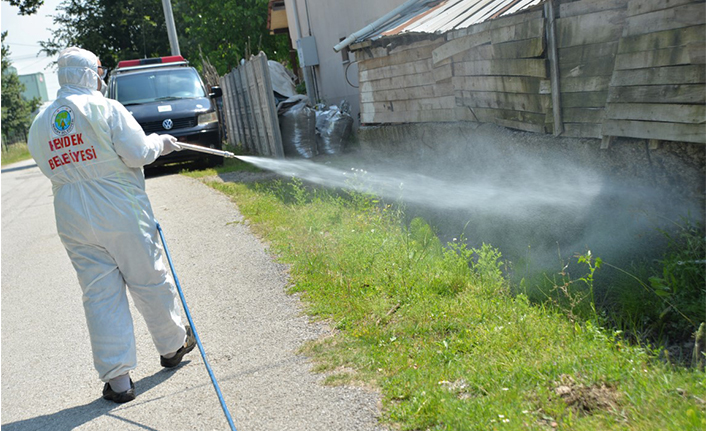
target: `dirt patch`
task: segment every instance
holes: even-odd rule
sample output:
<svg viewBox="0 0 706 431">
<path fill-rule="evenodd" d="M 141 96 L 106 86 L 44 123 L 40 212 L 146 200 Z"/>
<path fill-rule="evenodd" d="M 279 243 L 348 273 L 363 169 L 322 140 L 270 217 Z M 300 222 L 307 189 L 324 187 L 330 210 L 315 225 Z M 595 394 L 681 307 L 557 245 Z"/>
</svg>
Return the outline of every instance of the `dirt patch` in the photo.
<svg viewBox="0 0 706 431">
<path fill-rule="evenodd" d="M 573 410 L 579 414 L 591 414 L 600 410 L 616 410 L 621 400 L 621 395 L 613 385 L 602 383 L 598 383 L 587 386 L 576 382 L 570 375 L 562 375 L 556 385 L 553 389 L 555 394 L 559 397 Z"/>
</svg>

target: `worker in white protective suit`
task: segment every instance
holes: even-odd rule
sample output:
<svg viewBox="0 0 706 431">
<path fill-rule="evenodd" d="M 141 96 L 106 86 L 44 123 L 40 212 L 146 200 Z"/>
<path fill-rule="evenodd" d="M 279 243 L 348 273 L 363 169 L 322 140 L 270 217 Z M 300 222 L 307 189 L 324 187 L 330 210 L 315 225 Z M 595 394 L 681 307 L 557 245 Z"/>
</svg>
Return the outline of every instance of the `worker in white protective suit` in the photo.
<svg viewBox="0 0 706 431">
<path fill-rule="evenodd" d="M 63 50 L 58 59 L 58 77 L 61 87 L 54 102 L 36 117 L 29 132 L 28 147 L 39 168 L 52 181 L 56 223 L 59 236 L 78 275 L 96 370 L 104 384 L 103 398 L 120 403 L 135 399 L 135 388 L 128 372 L 137 366 L 133 325 L 126 292 L 126 284 L 137 308 L 144 318 L 163 365 L 168 368 L 178 365 L 185 354 L 191 351 L 196 343 L 190 328 L 182 323 L 175 284 L 162 259 L 162 248 L 157 242 L 156 222 L 145 188 L 143 167 L 162 155 L 180 149 L 173 136 L 152 134 L 147 137 L 133 116 L 118 102 L 105 98 L 101 92 L 105 87 L 103 70 L 97 57 L 89 51 L 74 47 Z"/>
</svg>

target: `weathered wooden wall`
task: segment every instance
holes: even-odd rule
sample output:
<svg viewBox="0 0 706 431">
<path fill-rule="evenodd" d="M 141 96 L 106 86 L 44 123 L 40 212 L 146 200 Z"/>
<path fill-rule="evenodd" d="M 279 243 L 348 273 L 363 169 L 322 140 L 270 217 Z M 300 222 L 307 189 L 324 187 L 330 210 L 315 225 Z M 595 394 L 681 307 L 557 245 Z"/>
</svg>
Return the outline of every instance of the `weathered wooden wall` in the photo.
<svg viewBox="0 0 706 431">
<path fill-rule="evenodd" d="M 452 81 L 457 104 L 467 109 L 477 122 L 491 122 L 509 127 L 536 132 L 545 132 L 547 114 L 551 112 L 551 96 L 547 93 L 549 86 L 548 64 L 545 57 L 545 21 L 540 10 L 531 13 L 494 20 L 448 35 L 448 42 L 433 53 L 437 61 L 446 58 L 452 62 L 453 74 Z"/>
<path fill-rule="evenodd" d="M 562 116 L 564 123 L 564 136 L 579 137 L 602 138 L 601 129 L 605 111 L 609 85 L 614 68 L 617 49 L 624 25 L 628 0 L 582 0 L 584 1 L 566 2 L 560 4 L 556 21 Z"/>
<path fill-rule="evenodd" d="M 492 123 L 521 130 L 575 137 L 604 138 L 604 143 L 613 136 L 706 143 L 704 15 L 706 4 L 701 0 L 562 0 L 512 16 L 492 20 L 441 35 L 386 38 L 371 44 L 354 47 L 360 70 L 361 124 L 461 121 Z"/>
<path fill-rule="evenodd" d="M 431 36 L 424 39 L 403 44 L 399 47 L 374 49 L 370 51 L 370 59 L 359 62 L 361 123 L 430 122 L 456 120 L 456 107 L 451 79 L 451 64 L 439 65 L 433 64 L 431 54 L 434 49 L 444 43 L 444 38 Z"/>
<path fill-rule="evenodd" d="M 229 143 L 235 146 L 242 145 L 246 151 L 257 155 L 281 158 L 284 157 L 282 141 L 266 55 L 262 52 L 220 79 L 223 90 L 224 111 Z"/>
<path fill-rule="evenodd" d="M 618 45 L 614 69 L 608 91 L 605 120 L 602 127 L 602 136 L 626 136 L 656 140 L 683 141 L 701 143 L 706 142 L 706 93 L 705 89 L 706 77 L 705 53 L 706 31 L 705 23 L 706 3 L 686 0 L 630 0 L 628 4 L 623 32 Z"/>
</svg>

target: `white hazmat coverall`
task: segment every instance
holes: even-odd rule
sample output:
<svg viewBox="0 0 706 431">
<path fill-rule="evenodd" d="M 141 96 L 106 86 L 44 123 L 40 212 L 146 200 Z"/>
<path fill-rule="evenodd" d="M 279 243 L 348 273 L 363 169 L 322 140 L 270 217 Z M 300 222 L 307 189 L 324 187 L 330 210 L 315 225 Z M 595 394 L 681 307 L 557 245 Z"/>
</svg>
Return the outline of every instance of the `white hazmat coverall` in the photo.
<svg viewBox="0 0 706 431">
<path fill-rule="evenodd" d="M 58 76 L 61 87 L 54 102 L 36 117 L 30 129 L 28 141 L 29 149 L 39 168 L 52 181 L 56 224 L 59 236 L 78 275 L 93 354 L 95 368 L 104 382 L 124 374 L 136 367 L 136 353 L 133 325 L 126 292 L 126 284 L 137 308 L 144 318 L 157 350 L 161 356 L 175 352 L 185 343 L 186 333 L 182 323 L 175 285 L 162 260 L 162 247 L 155 241 L 158 235 L 152 209 L 145 191 L 145 181 L 142 167 L 152 162 L 161 154 L 174 149 L 167 141 L 168 137 L 154 134 L 146 136 L 138 123 L 119 102 L 106 98 L 97 90 L 99 82 L 104 85 L 97 72 L 97 57 L 89 51 L 69 47 L 61 53 L 58 60 Z"/>
</svg>

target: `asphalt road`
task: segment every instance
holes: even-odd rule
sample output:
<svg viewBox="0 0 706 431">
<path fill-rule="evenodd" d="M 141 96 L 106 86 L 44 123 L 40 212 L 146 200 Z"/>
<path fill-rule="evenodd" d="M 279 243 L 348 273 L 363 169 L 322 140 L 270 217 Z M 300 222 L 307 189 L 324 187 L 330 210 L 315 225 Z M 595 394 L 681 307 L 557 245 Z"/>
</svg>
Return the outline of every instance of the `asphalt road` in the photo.
<svg viewBox="0 0 706 431">
<path fill-rule="evenodd" d="M 56 233 L 50 184 L 32 161 L 2 168 L 1 302 L 2 430 L 227 430 L 228 425 L 198 349 L 186 356 L 183 364 L 174 370 L 162 369 L 141 315 L 132 307 L 137 341 L 138 367 L 131 375 L 136 384 L 137 400 L 121 405 L 101 399 L 102 386 L 93 367 L 80 290 L 74 271 Z M 361 388 L 323 386 L 324 376 L 313 372 L 311 362 L 296 351 L 305 341 L 329 335 L 327 327 L 307 321 L 297 298 L 286 294 L 287 269 L 273 261 L 265 245 L 252 234 L 235 205 L 225 196 L 192 179 L 176 175 L 148 179 L 147 186 L 155 214 L 161 223 L 193 320 L 238 431 L 273 430 L 378 430 L 379 394 Z"/>
</svg>

